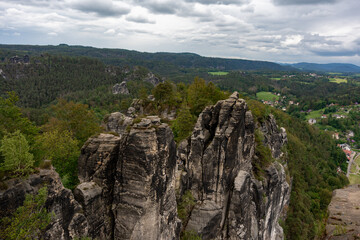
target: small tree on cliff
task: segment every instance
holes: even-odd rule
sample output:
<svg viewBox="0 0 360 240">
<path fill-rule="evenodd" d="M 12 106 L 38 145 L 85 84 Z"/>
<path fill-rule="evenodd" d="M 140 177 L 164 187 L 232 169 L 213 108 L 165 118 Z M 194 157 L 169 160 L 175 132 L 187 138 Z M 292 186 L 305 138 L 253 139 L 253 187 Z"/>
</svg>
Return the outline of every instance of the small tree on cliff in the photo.
<svg viewBox="0 0 360 240">
<path fill-rule="evenodd" d="M 45 203 L 47 198 L 47 189 L 48 188 L 44 187 L 39 190 L 37 195 L 27 194 L 24 201 L 23 205 L 18 208 L 12 217 L 6 217 L 1 220 L 1 224 L 4 228 L 0 231 L 2 238 L 10 240 L 24 239 L 28 240 L 33 239 L 41 239 L 43 232 L 51 220 L 52 214 L 47 211 L 45 207 Z"/>
<path fill-rule="evenodd" d="M 22 175 L 31 172 L 34 163 L 33 156 L 29 151 L 30 149 L 29 145 L 26 139 L 22 133 L 18 130 L 13 133 L 4 136 L 1 142 L 0 151 L 3 157 L 4 157 L 4 161 L 1 167 L 1 169 L 5 171 L 9 171 L 17 175 Z"/>
</svg>

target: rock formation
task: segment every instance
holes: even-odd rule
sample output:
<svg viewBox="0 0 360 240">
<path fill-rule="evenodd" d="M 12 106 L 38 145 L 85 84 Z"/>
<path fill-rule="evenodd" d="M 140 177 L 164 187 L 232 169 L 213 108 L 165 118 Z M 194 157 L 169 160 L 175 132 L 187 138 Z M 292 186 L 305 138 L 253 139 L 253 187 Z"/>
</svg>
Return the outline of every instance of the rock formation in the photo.
<svg viewBox="0 0 360 240">
<path fill-rule="evenodd" d="M 159 77 L 157 77 L 151 72 L 149 72 L 143 80 L 146 82 L 148 82 L 152 84 L 154 86 L 155 86 L 160 83 L 164 81 L 163 80 L 158 78 Z"/>
<path fill-rule="evenodd" d="M 177 150 L 170 127 L 161 122 L 159 117 L 153 116 L 137 119 L 118 113 L 112 113 L 104 121 L 104 127 L 108 132 L 89 139 L 82 148 L 78 166 L 80 183 L 73 192 L 63 187 L 59 177 L 54 170 L 40 170 L 39 174 L 31 175 L 27 180 L 11 179 L 7 183 L 9 189 L 0 191 L 1 216 L 5 216 L 22 204 L 26 193 L 35 193 L 44 183 L 48 183 L 49 195 L 46 207 L 57 215 L 46 231 L 45 239 L 71 239 L 75 237 L 87 236 L 96 239 L 179 239 L 181 230 L 194 231 L 201 235 L 203 239 L 283 239 L 282 230 L 278 223 L 288 202 L 290 190 L 284 168 L 286 164 L 281 148 L 287 141 L 285 129 L 278 129 L 274 117 L 270 116 L 257 126 L 244 100 L 235 93 L 228 99 L 220 101 L 213 106 L 206 107 L 199 117 L 191 137 L 180 143 Z M 255 151 L 256 146 L 255 133 L 256 127 L 263 133 L 263 144 L 269 147 L 275 160 L 267 166 L 262 166 L 264 174 L 256 178 L 253 173 L 253 162 L 256 158 Z M 197 202 L 183 226 L 177 215 L 176 191 L 178 197 L 190 191 Z M 177 161 L 183 166 L 177 171 Z"/>
<path fill-rule="evenodd" d="M 255 178 L 252 172 L 252 161 L 254 157 L 255 141 L 254 131 L 255 127 L 251 112 L 247 108 L 245 101 L 238 98 L 238 94 L 234 93 L 229 99 L 220 101 L 215 105 L 206 108 L 200 115 L 192 135 L 188 142 L 180 144 L 179 154 L 180 160 L 184 163 L 180 191 L 190 190 L 197 202 L 196 206 L 190 214 L 186 229 L 195 231 L 205 239 L 273 239 L 282 238 L 282 230 L 278 223 L 279 218 L 284 208 L 288 203 L 289 195 L 289 185 L 286 181 L 286 176 L 283 166 L 276 161 L 265 169 L 264 181 L 260 181 Z M 282 144 L 286 142 L 286 132 L 278 133 L 274 118 L 270 117 L 261 127 L 265 137 L 264 143 L 270 147 L 274 156 L 279 156 Z"/>
<path fill-rule="evenodd" d="M 81 182 L 74 191 L 76 199 L 80 202 L 84 209 L 84 213 L 89 222 L 89 236 L 102 239 L 178 239 L 181 224 L 177 216 L 176 208 L 175 185 L 176 148 L 170 128 L 165 124 L 160 123 L 160 118 L 149 116 L 134 124 L 131 129 L 120 137 L 109 134 L 101 134 L 97 137 L 89 139 L 84 145 L 79 161 L 79 178 Z"/>
<path fill-rule="evenodd" d="M 48 210 L 55 213 L 53 220 L 47 228 L 44 239 L 57 239 L 61 240 L 84 236 L 88 235 L 88 223 L 83 213 L 83 210 L 81 206 L 74 198 L 73 194 L 69 189 L 65 189 L 62 184 L 59 176 L 52 167 L 51 169 L 41 169 L 39 173 L 30 175 L 27 179 L 13 179 L 6 181 L 7 189 L 0 191 L 0 203 L 1 208 L 0 217 L 9 216 L 15 209 L 21 205 L 25 198 L 25 194 L 33 194 L 46 184 L 48 191 L 48 198 L 46 202 L 46 206 Z"/>
<path fill-rule="evenodd" d="M 130 93 L 127 87 L 126 82 L 127 81 L 123 81 L 123 82 L 115 84 L 112 89 L 112 93 L 115 94 L 123 94 L 128 95 Z"/>
<path fill-rule="evenodd" d="M 333 196 L 331 202 L 328 207 L 329 216 L 327 221 L 326 232 L 326 239 L 343 240 L 352 240 L 359 239 L 360 235 L 360 205 L 359 201 L 360 195 L 360 185 L 356 184 L 355 185 L 351 185 L 343 189 L 338 189 L 333 192 Z"/>
</svg>

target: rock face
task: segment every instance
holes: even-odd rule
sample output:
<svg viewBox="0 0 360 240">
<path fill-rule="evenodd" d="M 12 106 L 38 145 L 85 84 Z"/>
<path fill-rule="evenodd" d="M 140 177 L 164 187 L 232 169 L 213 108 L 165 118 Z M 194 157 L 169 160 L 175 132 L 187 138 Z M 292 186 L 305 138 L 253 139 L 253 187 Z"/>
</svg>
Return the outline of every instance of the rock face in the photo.
<svg viewBox="0 0 360 240">
<path fill-rule="evenodd" d="M 112 89 L 112 93 L 115 94 L 123 94 L 128 95 L 129 93 L 129 91 L 126 84 L 126 81 L 124 81 L 119 84 L 115 84 Z"/>
<path fill-rule="evenodd" d="M 112 113 L 106 117 L 105 118 L 102 124 L 106 132 L 111 132 L 119 134 L 120 137 L 124 134 L 126 133 L 126 128 L 133 123 L 133 118 L 125 115 L 119 112 L 115 112 L 113 113 Z"/>
<path fill-rule="evenodd" d="M 343 240 L 352 240 L 359 239 L 360 233 L 360 205 L 359 201 L 360 195 L 360 185 L 356 184 L 357 185 L 352 185 L 343 189 L 338 189 L 333 192 L 333 196 L 330 204 L 328 207 L 329 216 L 327 221 L 326 232 L 326 239 Z"/>
<path fill-rule="evenodd" d="M 89 223 L 89 237 L 103 239 L 178 239 L 181 224 L 177 216 L 175 190 L 176 148 L 170 128 L 165 124 L 161 124 L 159 118 L 149 116 L 134 124 L 131 129 L 120 137 L 109 134 L 101 134 L 97 137 L 89 139 L 82 150 L 82 154 L 79 160 L 79 178 L 81 183 L 74 191 L 76 199 L 80 202 L 84 209 L 84 214 Z"/>
<path fill-rule="evenodd" d="M 255 148 L 254 123 L 251 112 L 247 108 L 245 101 L 238 98 L 238 94 L 234 93 L 228 100 L 219 101 L 216 105 L 206 108 L 200 115 L 192 135 L 188 142 L 181 143 L 178 155 L 180 159 L 184 164 L 184 170 L 181 181 L 180 192 L 190 190 L 197 203 L 190 216 L 185 230 L 194 230 L 205 239 L 283 239 L 281 227 L 277 224 L 284 207 L 288 204 L 289 194 L 289 185 L 286 181 L 286 175 L 283 167 L 280 163 L 275 162 L 266 168 L 263 182 L 256 180 L 252 173 L 252 163 Z M 286 134 L 277 132 L 276 121 L 272 117 L 271 120 L 264 124 L 261 129 L 264 133 L 266 144 L 271 148 L 274 156 L 278 156 L 282 144 L 286 142 Z M 278 144 L 278 138 L 283 140 Z"/>
<path fill-rule="evenodd" d="M 55 213 L 55 217 L 48 227 L 44 237 L 44 239 L 71 239 L 77 236 L 77 237 L 86 236 L 88 233 L 88 223 L 85 217 L 81 206 L 74 198 L 73 194 L 69 189 L 65 189 L 62 184 L 59 175 L 52 169 L 41 169 L 39 173 L 30 175 L 26 180 L 22 179 L 11 179 L 6 182 L 7 190 L 0 190 L 0 197 L 1 208 L 0 217 L 7 216 L 23 203 L 26 194 L 35 194 L 42 187 L 46 184 L 48 189 L 48 198 L 46 202 L 46 206 L 48 210 Z"/>
<path fill-rule="evenodd" d="M 201 235 L 203 239 L 283 239 L 282 229 L 278 223 L 289 200 L 290 189 L 285 172 L 286 164 L 281 148 L 287 142 L 285 129 L 278 129 L 274 117 L 270 116 L 257 126 L 244 100 L 235 92 L 230 98 L 208 107 L 200 114 L 191 138 L 180 143 L 177 150 L 170 127 L 160 122 L 160 117 L 150 116 L 135 120 L 118 112 L 110 114 L 104 121 L 104 128 L 113 134 L 101 134 L 88 140 L 82 148 L 78 166 L 80 183 L 73 192 L 63 187 L 59 177 L 54 170 L 41 170 L 39 174 L 32 175 L 26 180 L 13 179 L 7 182 L 8 190 L 0 192 L 1 217 L 8 215 L 23 202 L 25 193 L 35 193 L 44 183 L 48 184 L 49 193 L 46 207 L 57 215 L 49 226 L 44 239 L 71 239 L 75 237 L 87 236 L 96 239 L 137 239 L 164 240 L 179 239 L 181 229 L 188 231 L 192 230 Z M 260 130 L 264 136 L 263 143 L 269 147 L 275 160 L 268 166 L 263 166 L 262 180 L 253 175 L 253 162 L 256 158 L 255 151 L 256 146 L 255 135 L 256 127 Z M 176 191 L 178 197 L 190 190 L 196 202 L 183 227 L 177 215 Z"/>
<path fill-rule="evenodd" d="M 159 77 L 156 77 L 153 73 L 149 72 L 145 78 L 143 79 L 145 82 L 149 82 L 150 83 L 154 86 L 155 86 L 160 83 L 164 81 L 163 80 L 158 78 Z"/>
</svg>

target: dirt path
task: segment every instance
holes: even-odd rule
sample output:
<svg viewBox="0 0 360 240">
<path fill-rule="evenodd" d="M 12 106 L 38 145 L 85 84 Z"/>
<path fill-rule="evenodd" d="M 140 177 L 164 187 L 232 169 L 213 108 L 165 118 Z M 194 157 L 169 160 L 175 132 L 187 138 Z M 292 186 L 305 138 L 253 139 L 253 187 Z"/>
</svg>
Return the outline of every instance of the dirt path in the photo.
<svg viewBox="0 0 360 240">
<path fill-rule="evenodd" d="M 353 159 L 354 160 L 356 156 L 356 152 L 352 151 L 354 152 L 351 154 L 347 170 L 347 174 L 346 175 L 349 179 L 349 175 L 351 171 L 351 167 L 353 163 Z"/>
</svg>

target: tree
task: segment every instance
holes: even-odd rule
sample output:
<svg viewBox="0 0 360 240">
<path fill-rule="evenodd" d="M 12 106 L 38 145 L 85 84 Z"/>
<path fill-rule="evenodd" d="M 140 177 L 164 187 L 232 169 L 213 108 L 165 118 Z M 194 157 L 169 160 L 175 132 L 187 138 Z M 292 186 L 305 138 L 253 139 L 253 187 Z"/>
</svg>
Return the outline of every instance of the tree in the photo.
<svg viewBox="0 0 360 240">
<path fill-rule="evenodd" d="M 77 162 L 80 152 L 78 145 L 78 141 L 72 137 L 70 131 L 64 131 L 60 132 L 57 130 L 53 130 L 55 131 L 46 132 L 36 138 L 35 146 L 37 151 L 36 152 L 36 156 L 38 160 L 50 160 L 62 179 L 64 186 L 68 188 L 72 188 L 77 182 Z"/>
<path fill-rule="evenodd" d="M 34 163 L 33 156 L 29 151 L 30 149 L 29 145 L 26 139 L 23 134 L 22 135 L 18 129 L 16 132 L 5 135 L 1 142 L 0 151 L 4 157 L 4 161 L 2 165 L 2 170 L 9 171 L 17 175 L 25 174 L 29 173 L 32 169 Z"/>
<path fill-rule="evenodd" d="M 174 87 L 172 83 L 168 81 L 164 81 L 166 82 L 160 83 L 152 90 L 153 96 L 154 94 L 155 99 L 159 104 L 164 105 L 173 106 L 175 103 L 175 92 Z"/>
<path fill-rule="evenodd" d="M 0 233 L 5 239 L 13 240 L 22 239 L 40 239 L 44 231 L 51 220 L 52 214 L 47 211 L 45 207 L 45 203 L 47 198 L 47 189 L 48 188 L 44 187 L 39 190 L 37 195 L 27 194 L 24 201 L 23 206 L 20 206 L 12 217 L 7 217 L 1 220 L 2 225 L 6 226 L 4 230 Z"/>
<path fill-rule="evenodd" d="M 188 92 L 188 105 L 189 103 L 191 113 L 195 115 L 199 115 L 204 108 L 208 105 L 214 104 L 215 103 L 219 100 L 223 99 L 226 97 L 224 93 L 211 82 L 207 84 L 206 83 L 204 79 L 196 77 L 193 83 L 189 85 Z"/>
<path fill-rule="evenodd" d="M 61 132 L 65 131 L 69 131 L 73 137 L 79 140 L 79 144 L 80 146 L 91 136 L 99 132 L 100 128 L 96 117 L 93 111 L 89 110 L 87 105 L 78 103 L 74 103 L 73 101 L 68 102 L 63 99 L 59 99 L 58 103 L 54 106 L 52 106 L 52 110 L 54 111 L 54 115 L 44 127 L 45 131 L 57 131 Z"/>
<path fill-rule="evenodd" d="M 177 117 L 173 124 L 172 125 L 172 129 L 174 133 L 175 140 L 178 142 L 184 139 L 190 135 L 193 129 L 196 119 L 195 117 L 191 115 L 190 111 L 185 102 L 184 102 L 181 107 L 178 111 Z"/>
<path fill-rule="evenodd" d="M 31 141 L 33 136 L 37 134 L 38 130 L 30 121 L 30 120 L 24 117 L 23 116 L 20 108 L 15 105 L 19 99 L 17 95 L 13 92 L 9 92 L 7 98 L 0 97 L 0 139 L 2 139 L 7 133 L 11 133 L 17 131 L 15 130 L 20 130 L 27 138 L 27 140 Z"/>
</svg>

